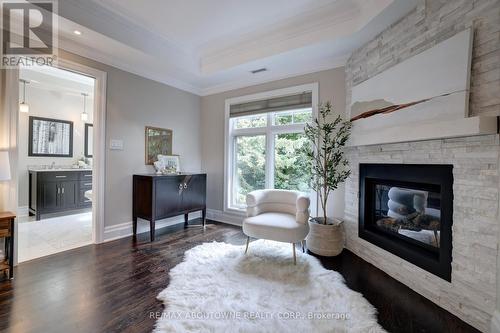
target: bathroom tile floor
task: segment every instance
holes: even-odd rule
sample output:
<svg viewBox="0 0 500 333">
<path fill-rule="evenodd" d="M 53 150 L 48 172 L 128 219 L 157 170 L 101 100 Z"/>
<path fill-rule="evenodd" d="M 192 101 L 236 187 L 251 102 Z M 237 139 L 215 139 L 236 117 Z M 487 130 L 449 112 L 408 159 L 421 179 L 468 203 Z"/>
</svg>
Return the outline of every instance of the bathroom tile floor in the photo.
<svg viewBox="0 0 500 333">
<path fill-rule="evenodd" d="M 20 217 L 17 230 L 18 238 L 18 262 L 22 262 L 87 245 L 92 243 L 92 211 L 83 213 L 47 218 L 36 222 L 33 217 Z"/>
</svg>

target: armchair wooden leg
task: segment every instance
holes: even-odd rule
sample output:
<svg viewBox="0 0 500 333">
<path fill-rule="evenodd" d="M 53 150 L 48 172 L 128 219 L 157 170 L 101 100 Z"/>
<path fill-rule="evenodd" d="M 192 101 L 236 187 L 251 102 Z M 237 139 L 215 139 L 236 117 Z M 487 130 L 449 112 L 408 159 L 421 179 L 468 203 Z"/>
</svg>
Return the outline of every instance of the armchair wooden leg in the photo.
<svg viewBox="0 0 500 333">
<path fill-rule="evenodd" d="M 295 245 L 296 244 L 292 243 L 293 253 L 294 265 L 296 265 L 296 252 Z"/>
<path fill-rule="evenodd" d="M 245 253 L 246 255 L 248 250 L 249 244 L 250 238 L 251 237 L 247 236 L 247 240 L 246 245 Z"/>
<path fill-rule="evenodd" d="M 305 240 L 302 240 L 301 242 L 302 248 L 302 252 L 305 253 Z"/>
</svg>

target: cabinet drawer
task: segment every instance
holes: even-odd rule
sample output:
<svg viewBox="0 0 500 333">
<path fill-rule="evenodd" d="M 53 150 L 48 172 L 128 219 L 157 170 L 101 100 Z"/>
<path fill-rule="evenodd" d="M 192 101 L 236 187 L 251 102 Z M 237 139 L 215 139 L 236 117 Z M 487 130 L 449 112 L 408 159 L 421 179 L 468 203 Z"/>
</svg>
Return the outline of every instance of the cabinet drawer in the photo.
<svg viewBox="0 0 500 333">
<path fill-rule="evenodd" d="M 90 179 L 91 180 L 86 180 L 80 181 L 80 189 L 81 189 L 84 190 L 82 189 L 88 190 L 92 189 L 92 180 Z"/>
<path fill-rule="evenodd" d="M 0 221 L 0 232 L 4 230 L 5 230 L 9 231 L 10 229 L 10 223 L 12 223 L 8 220 L 3 220 L 5 221 Z"/>
<path fill-rule="evenodd" d="M 78 173 L 80 172 L 64 171 L 59 172 L 57 171 L 51 171 L 47 172 L 43 172 L 41 174 L 40 172 L 39 181 L 73 181 L 78 180 Z"/>
<path fill-rule="evenodd" d="M 92 182 L 92 171 L 81 171 L 83 172 L 79 172 L 79 178 L 81 181 Z"/>
<path fill-rule="evenodd" d="M 11 237 L 11 234 L 9 229 L 0 229 L 0 238 L 9 237 Z"/>
</svg>

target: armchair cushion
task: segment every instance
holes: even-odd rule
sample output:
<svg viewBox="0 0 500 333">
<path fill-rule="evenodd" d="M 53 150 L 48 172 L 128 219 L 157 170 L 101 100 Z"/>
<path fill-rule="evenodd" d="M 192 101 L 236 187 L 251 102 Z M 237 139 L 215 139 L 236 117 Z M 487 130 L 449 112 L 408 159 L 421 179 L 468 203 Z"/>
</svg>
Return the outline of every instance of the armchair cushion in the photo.
<svg viewBox="0 0 500 333">
<path fill-rule="evenodd" d="M 308 196 L 300 192 L 287 190 L 266 189 L 264 190 L 258 190 L 250 192 L 246 197 L 247 209 L 247 216 L 251 217 L 268 212 L 276 212 L 296 215 L 295 216 L 297 222 L 306 224 L 309 217 L 309 209 L 310 201 Z"/>
<path fill-rule="evenodd" d="M 307 236 L 309 229 L 308 224 L 297 223 L 294 215 L 277 212 L 268 212 L 255 216 L 246 218 L 243 223 L 243 232 L 248 236 L 261 239 L 267 239 L 284 242 L 288 242 L 290 243 L 302 241 Z"/>
<path fill-rule="evenodd" d="M 251 237 L 293 243 L 301 241 L 306 237 L 309 231 L 309 226 L 307 222 L 309 215 L 309 206 L 310 202 L 308 196 L 302 193 L 297 191 L 267 189 L 249 192 L 246 197 L 247 207 L 247 217 L 243 222 L 243 231 L 246 235 Z"/>
</svg>

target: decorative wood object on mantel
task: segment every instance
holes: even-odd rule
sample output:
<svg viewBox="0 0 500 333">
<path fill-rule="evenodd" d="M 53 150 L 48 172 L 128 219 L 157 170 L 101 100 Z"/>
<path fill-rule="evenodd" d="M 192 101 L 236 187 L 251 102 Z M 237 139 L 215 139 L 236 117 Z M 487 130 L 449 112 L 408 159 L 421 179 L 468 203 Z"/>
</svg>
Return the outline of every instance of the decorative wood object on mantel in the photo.
<svg viewBox="0 0 500 333">
<path fill-rule="evenodd" d="M 13 278 L 13 271 L 14 263 L 13 265 L 14 249 L 14 221 L 16 217 L 15 213 L 9 212 L 0 212 L 0 238 L 5 238 L 5 258 L 0 261 L 0 272 L 8 271 L 8 278 L 11 279 Z"/>
<path fill-rule="evenodd" d="M 137 219 L 140 218 L 150 221 L 150 239 L 154 242 L 155 234 L 155 221 L 184 214 L 184 220 L 186 227 L 188 224 L 188 216 L 189 212 L 202 211 L 203 226 L 205 226 L 206 210 L 206 174 L 199 174 L 181 173 L 170 175 L 147 174 L 133 175 L 133 232 L 135 236 L 137 232 Z"/>
</svg>

